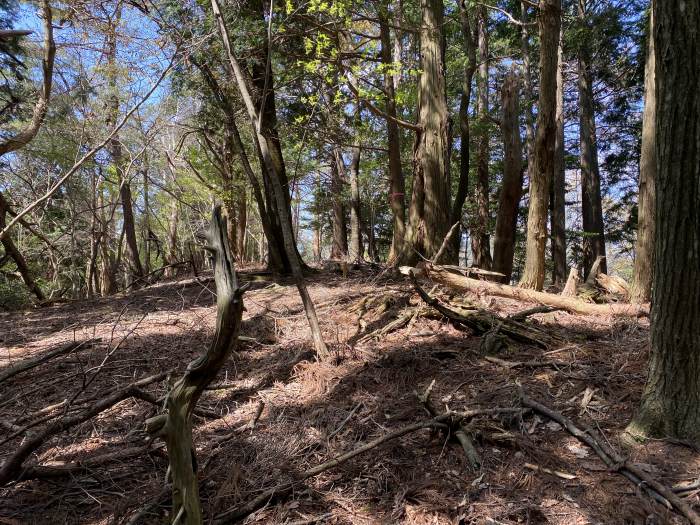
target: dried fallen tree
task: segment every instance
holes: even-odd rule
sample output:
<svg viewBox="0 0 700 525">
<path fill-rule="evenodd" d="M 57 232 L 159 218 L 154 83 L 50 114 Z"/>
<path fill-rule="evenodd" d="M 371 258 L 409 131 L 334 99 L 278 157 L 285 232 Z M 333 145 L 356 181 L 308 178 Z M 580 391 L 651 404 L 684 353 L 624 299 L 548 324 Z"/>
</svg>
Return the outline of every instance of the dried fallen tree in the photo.
<svg viewBox="0 0 700 525">
<path fill-rule="evenodd" d="M 201 394 L 217 375 L 235 346 L 240 329 L 243 307 L 242 297 L 245 287 L 239 287 L 233 265 L 233 261 L 227 237 L 225 220 L 222 216 L 220 207 L 215 207 L 209 229 L 207 250 L 212 254 L 217 295 L 217 315 L 215 336 L 207 352 L 189 364 L 182 378 L 177 381 L 168 395 L 165 404 L 167 411 L 146 421 L 147 431 L 152 435 L 162 437 L 166 443 L 170 465 L 169 470 L 172 477 L 172 512 L 171 521 L 191 525 L 202 524 L 202 519 L 196 471 L 196 458 L 193 445 L 191 417 Z"/>
<path fill-rule="evenodd" d="M 637 316 L 649 314 L 649 304 L 643 305 L 622 303 L 606 304 L 597 304 L 584 302 L 574 297 L 564 296 L 487 281 L 478 280 L 453 273 L 443 267 L 431 264 L 425 264 L 420 269 L 427 277 L 436 282 L 456 290 L 505 297 L 527 302 L 531 302 L 564 310 L 573 313 L 584 315 Z"/>
<path fill-rule="evenodd" d="M 452 321 L 467 326 L 478 335 L 487 335 L 492 339 L 498 337 L 499 333 L 506 337 L 522 343 L 535 345 L 547 349 L 553 340 L 550 336 L 535 328 L 515 320 L 499 316 L 482 309 L 469 309 L 449 307 L 443 304 L 437 299 L 429 295 L 420 285 L 417 280 L 415 269 L 402 267 L 401 271 L 410 277 L 417 292 L 424 302 Z"/>
<path fill-rule="evenodd" d="M 679 496 L 670 489 L 656 480 L 643 470 L 628 461 L 618 453 L 603 439 L 597 438 L 595 432 L 589 428 L 580 429 L 569 418 L 530 398 L 524 393 L 523 389 L 519 388 L 520 396 L 522 405 L 558 423 L 563 427 L 573 436 L 590 447 L 611 471 L 617 472 L 628 479 L 637 486 L 645 489 L 653 499 L 669 507 L 673 507 L 690 521 L 691 525 L 700 525 L 700 516 Z"/>
</svg>

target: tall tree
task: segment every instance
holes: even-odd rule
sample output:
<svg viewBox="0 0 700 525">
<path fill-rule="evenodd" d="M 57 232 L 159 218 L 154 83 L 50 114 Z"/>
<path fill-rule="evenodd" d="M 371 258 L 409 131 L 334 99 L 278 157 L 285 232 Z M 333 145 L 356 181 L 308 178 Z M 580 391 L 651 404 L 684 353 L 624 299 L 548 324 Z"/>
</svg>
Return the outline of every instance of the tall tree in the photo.
<svg viewBox="0 0 700 525">
<path fill-rule="evenodd" d="M 458 4 L 462 37 L 461 42 L 462 49 L 465 55 L 466 61 L 462 76 L 459 111 L 460 151 L 459 179 L 456 193 L 452 206 L 450 221 L 453 225 L 462 220 L 463 207 L 468 195 L 469 187 L 470 159 L 470 137 L 471 131 L 469 111 L 472 89 L 473 78 L 477 67 L 477 54 L 478 24 L 473 24 L 471 11 L 466 0 L 460 0 Z M 457 261 L 461 240 L 461 234 L 453 237 L 452 243 L 455 263 Z"/>
<path fill-rule="evenodd" d="M 265 126 L 264 113 L 260 113 L 253 99 L 249 86 L 250 79 L 244 72 L 232 49 L 230 37 L 217 0 L 211 0 L 211 6 L 216 20 L 231 72 L 240 95 L 247 111 L 255 145 L 261 157 L 261 166 L 270 183 L 283 240 L 283 247 L 305 310 L 311 331 L 316 353 L 321 358 L 328 357 L 328 350 L 323 339 L 315 308 L 305 283 L 301 261 L 297 251 L 291 220 L 290 198 L 285 172 L 281 173 L 277 170 L 283 170 L 283 160 L 281 146 L 276 131 Z M 265 71 L 271 75 L 271 66 L 268 62 Z M 269 115 L 267 121 L 269 126 L 273 115 Z"/>
<path fill-rule="evenodd" d="M 504 156 L 503 165 L 503 178 L 499 196 L 495 235 L 493 265 L 493 270 L 504 275 L 504 282 L 510 283 L 513 267 L 513 260 L 516 238 L 517 222 L 519 205 L 522 194 L 523 174 L 522 143 L 520 134 L 519 117 L 519 82 L 515 73 L 512 69 L 504 79 L 501 91 L 501 105 L 503 114 L 501 120 Z"/>
<path fill-rule="evenodd" d="M 348 252 L 348 243 L 346 217 L 346 211 L 344 202 L 345 167 L 340 148 L 334 146 L 331 152 L 330 167 L 332 205 L 332 241 L 331 258 L 338 259 L 346 259 Z"/>
<path fill-rule="evenodd" d="M 587 275 L 596 259 L 606 255 L 599 166 L 598 157 L 597 135 L 595 117 L 595 103 L 593 89 L 593 77 L 591 67 L 591 54 L 589 40 L 585 37 L 579 46 L 578 59 L 578 90 L 579 94 L 581 187 L 583 239 L 583 256 L 584 276 Z M 580 23 L 585 26 L 587 22 L 587 0 L 578 0 L 578 15 Z M 601 273 L 606 273 L 606 261 L 603 259 L 600 268 Z"/>
<path fill-rule="evenodd" d="M 540 40 L 540 57 L 539 61 L 540 83 L 536 134 L 534 148 L 534 164 L 530 176 L 530 198 L 527 227 L 526 258 L 524 273 L 520 283 L 521 287 L 539 290 L 543 289 L 545 274 L 545 246 L 547 235 L 547 217 L 550 181 L 552 180 L 555 161 L 556 127 L 556 93 L 558 58 L 558 45 L 561 21 L 561 0 L 540 0 L 538 21 Z"/>
<path fill-rule="evenodd" d="M 563 28 L 561 29 L 558 50 L 559 64 L 557 70 L 556 133 L 555 156 L 555 165 L 552 182 L 550 199 L 551 207 L 551 245 L 553 264 L 553 284 L 563 286 L 567 278 L 566 247 L 566 208 L 565 203 L 566 189 L 565 170 L 564 117 L 563 34 Z"/>
<path fill-rule="evenodd" d="M 631 300 L 639 303 L 648 302 L 651 298 L 653 278 L 653 267 L 655 216 L 655 188 L 654 184 L 656 165 L 656 129 L 655 53 L 653 33 L 653 1 L 649 24 L 647 54 L 645 66 L 644 97 L 644 105 L 639 182 L 637 239 L 635 250 L 634 272 L 630 290 Z"/>
<path fill-rule="evenodd" d="M 489 71 L 488 18 L 486 7 L 482 5 L 478 10 L 477 18 L 478 30 L 478 57 L 479 63 L 477 79 L 477 114 L 479 121 L 479 132 L 478 136 L 476 176 L 474 191 L 475 216 L 472 225 L 470 237 L 471 241 L 474 266 L 488 270 L 491 266 L 490 241 L 488 232 L 490 220 L 489 199 L 489 163 L 490 159 L 489 140 Z"/>
<path fill-rule="evenodd" d="M 392 241 L 387 262 L 392 263 L 397 260 L 403 249 L 405 234 L 405 183 L 401 161 L 401 150 L 399 126 L 396 120 L 397 113 L 395 95 L 395 88 L 396 78 L 391 72 L 392 58 L 391 35 L 387 12 L 381 6 L 378 13 L 381 47 L 381 59 L 385 69 L 383 75 L 383 85 L 385 97 L 385 105 L 387 136 L 389 184 L 389 199 L 392 215 Z M 397 37 L 394 42 L 400 47 Z"/>
<path fill-rule="evenodd" d="M 359 180 L 361 153 L 359 138 L 359 133 L 356 129 L 355 134 L 354 143 L 352 148 L 349 174 L 350 194 L 350 230 L 349 257 L 352 262 L 360 262 L 363 258 L 362 233 L 361 235 L 362 223 Z M 356 128 L 359 126 L 359 118 L 356 118 Z"/>
<path fill-rule="evenodd" d="M 140 260 L 133 207 L 133 201 L 130 178 L 124 174 L 124 163 L 122 145 L 118 134 L 114 134 L 108 144 L 108 148 L 119 186 L 119 193 L 122 210 L 123 229 L 130 272 L 131 282 L 144 276 L 143 268 Z M 107 127 L 109 128 L 117 124 L 119 114 L 120 100 L 117 76 L 117 60 L 118 28 L 121 21 L 122 11 L 122 3 L 118 0 L 113 13 L 107 13 L 106 55 L 108 96 Z"/>
<path fill-rule="evenodd" d="M 449 228 L 450 192 L 448 141 L 448 126 L 449 120 L 446 93 L 444 51 L 444 6 L 442 0 L 421 0 L 421 19 L 420 42 L 421 72 L 418 87 L 418 124 L 420 128 L 416 136 L 414 160 L 414 181 L 404 255 L 405 261 L 416 261 L 417 252 L 428 258 L 433 257 L 438 251 Z"/>
<path fill-rule="evenodd" d="M 648 375 L 639 411 L 627 430 L 633 435 L 641 435 L 690 439 L 696 442 L 700 439 L 700 208 L 700 83 L 700 4 L 696 2 L 675 2 L 656 1 L 653 6 L 656 92 L 656 149 L 655 200 L 656 220 L 651 326 L 651 353 Z"/>
</svg>

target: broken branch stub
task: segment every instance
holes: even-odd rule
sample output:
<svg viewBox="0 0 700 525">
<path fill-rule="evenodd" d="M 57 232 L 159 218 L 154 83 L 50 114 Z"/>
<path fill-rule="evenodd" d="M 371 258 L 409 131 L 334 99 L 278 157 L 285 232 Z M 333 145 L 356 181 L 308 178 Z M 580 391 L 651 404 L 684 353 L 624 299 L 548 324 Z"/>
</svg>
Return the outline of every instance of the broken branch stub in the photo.
<svg viewBox="0 0 700 525">
<path fill-rule="evenodd" d="M 191 417 L 200 395 L 216 376 L 231 353 L 236 343 L 240 329 L 243 308 L 242 295 L 246 288 L 238 286 L 227 236 L 226 222 L 221 213 L 221 209 L 218 205 L 213 212 L 209 230 L 207 251 L 211 253 L 214 264 L 214 277 L 217 293 L 217 311 L 216 330 L 208 351 L 190 363 L 182 377 L 175 384 L 166 399 L 166 412 L 148 420 L 146 424 L 149 433 L 163 437 L 167 447 L 172 478 L 173 501 L 172 516 L 179 516 L 179 522 L 188 525 L 201 525 L 202 519 L 198 491 L 196 458 L 192 442 L 192 428 Z"/>
</svg>

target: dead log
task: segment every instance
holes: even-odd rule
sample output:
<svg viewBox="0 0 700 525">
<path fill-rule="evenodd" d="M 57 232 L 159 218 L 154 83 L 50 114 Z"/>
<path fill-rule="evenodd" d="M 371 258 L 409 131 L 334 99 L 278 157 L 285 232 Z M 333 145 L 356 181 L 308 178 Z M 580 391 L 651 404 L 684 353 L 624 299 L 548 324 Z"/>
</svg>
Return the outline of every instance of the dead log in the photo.
<svg viewBox="0 0 700 525">
<path fill-rule="evenodd" d="M 611 294 L 623 297 L 625 299 L 629 298 L 629 285 L 625 280 L 618 276 L 610 276 L 603 273 L 599 273 L 596 278 L 596 283 L 606 291 Z"/>
<path fill-rule="evenodd" d="M 0 371 L 0 383 L 20 373 L 36 367 L 54 358 L 71 352 L 83 347 L 87 347 L 92 345 L 101 340 L 99 339 L 91 339 L 83 341 L 74 341 L 60 346 L 53 350 L 41 355 L 23 360 Z"/>
<path fill-rule="evenodd" d="M 594 262 L 586 278 L 585 283 L 591 286 L 595 285 L 596 279 L 600 273 L 601 266 L 604 260 L 605 260 L 605 256 L 598 256 Z"/>
<path fill-rule="evenodd" d="M 413 272 L 409 268 L 408 273 L 418 294 L 430 306 L 449 319 L 470 328 L 478 335 L 490 333 L 494 330 L 516 341 L 541 347 L 546 350 L 551 339 L 547 335 L 515 321 L 478 309 L 470 310 L 462 309 L 458 311 L 449 308 L 440 303 L 437 299 L 432 297 L 419 285 Z"/>
<path fill-rule="evenodd" d="M 510 298 L 522 301 L 531 302 L 562 309 L 576 314 L 587 315 L 636 316 L 649 315 L 649 304 L 641 305 L 623 303 L 607 304 L 596 304 L 586 303 L 575 298 L 558 295 L 486 281 L 482 281 L 459 275 L 454 274 L 439 266 L 431 265 L 426 265 L 424 270 L 427 276 L 436 282 L 460 291 L 467 291 L 479 294 L 486 294 Z"/>
<path fill-rule="evenodd" d="M 662 503 L 668 503 L 689 520 L 692 525 L 700 525 L 700 516 L 691 507 L 669 488 L 654 479 L 646 472 L 628 461 L 614 450 L 604 439 L 596 439 L 594 431 L 588 428 L 580 429 L 567 417 L 540 403 L 528 397 L 520 387 L 520 395 L 522 405 L 531 409 L 560 424 L 572 435 L 593 449 L 601 459 L 611 470 L 619 473 L 628 479 L 637 486 L 643 488 L 656 500 Z"/>
<path fill-rule="evenodd" d="M 242 295 L 246 287 L 239 287 L 233 265 L 233 261 L 227 236 L 226 222 L 218 205 L 213 212 L 209 230 L 207 250 L 212 254 L 217 295 L 217 315 L 215 336 L 207 352 L 189 364 L 183 376 L 175 384 L 166 399 L 166 412 L 147 420 L 146 427 L 149 433 L 163 438 L 167 446 L 172 480 L 172 520 L 189 525 L 201 525 L 202 519 L 198 488 L 196 459 L 192 437 L 192 414 L 201 395 L 218 374 L 237 343 L 243 309 Z"/>
<path fill-rule="evenodd" d="M 21 475 L 23 462 L 37 449 L 51 437 L 88 420 L 120 402 L 133 396 L 134 392 L 139 390 L 139 388 L 165 378 L 169 372 L 164 372 L 140 380 L 118 389 L 110 395 L 93 403 L 88 409 L 72 416 L 63 417 L 55 421 L 36 433 L 28 436 L 7 460 L 0 467 L 0 487 L 16 479 Z"/>
</svg>

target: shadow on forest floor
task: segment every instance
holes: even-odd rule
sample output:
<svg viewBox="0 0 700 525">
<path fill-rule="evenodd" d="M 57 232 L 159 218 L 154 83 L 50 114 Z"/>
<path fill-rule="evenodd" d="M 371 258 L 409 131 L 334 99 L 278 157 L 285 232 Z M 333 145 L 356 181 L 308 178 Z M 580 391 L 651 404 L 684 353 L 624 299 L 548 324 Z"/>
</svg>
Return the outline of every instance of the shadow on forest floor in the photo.
<svg viewBox="0 0 700 525">
<path fill-rule="evenodd" d="M 198 406 L 223 414 L 217 419 L 194 419 L 202 503 L 207 518 L 249 501 L 264 489 L 298 477 L 302 471 L 387 432 L 426 418 L 414 395 L 435 380 L 432 398 L 436 404 L 454 409 L 516 406 L 515 380 L 519 380 L 532 397 L 604 432 L 613 443 L 636 407 L 643 383 L 649 331 L 645 321 L 619 321 L 559 313 L 536 315 L 531 321 L 565 341 L 548 351 L 515 344 L 497 356 L 506 361 L 554 360 L 556 367 L 504 368 L 479 356 L 479 338 L 438 319 L 421 319 L 378 340 L 356 345 L 359 326 L 353 306 L 365 296 L 391 291 L 418 305 L 408 283 L 360 275 L 348 280 L 320 273 L 309 284 L 333 358 L 317 363 L 310 351 L 306 321 L 293 285 L 261 284 L 246 294 L 243 334 L 256 340 L 241 346 L 216 383 L 222 388 L 205 392 Z M 477 425 L 484 431 L 507 431 L 516 437 L 511 443 L 476 441 L 483 464 L 478 473 L 471 470 L 460 447 L 428 429 L 406 435 L 301 483 L 290 497 L 271 503 L 247 519 L 249 523 L 287 523 L 319 517 L 318 523 L 413 523 L 417 524 L 494 523 L 683 523 L 618 475 L 607 470 L 599 459 L 558 426 L 531 414 L 521 420 L 483 419 Z M 110 351 L 116 349 L 81 396 L 97 396 L 136 378 L 177 367 L 173 379 L 208 345 L 216 315 L 211 285 L 179 280 L 116 297 L 0 316 L 0 371 L 11 361 L 43 353 L 63 340 L 102 337 L 98 346 L 79 350 L 0 383 L 0 421 L 22 426 L 28 415 L 79 391 Z M 0 489 L 0 518 L 9 523 L 121 523 L 162 491 L 167 462 L 161 449 L 68 478 L 22 482 Z M 142 401 L 126 400 L 91 421 L 51 440 L 29 462 L 77 460 L 144 443 L 143 420 L 156 410 Z M 645 464 L 657 478 L 669 483 L 698 476 L 698 457 L 694 452 L 661 441 L 631 452 L 633 460 Z M 368 322 L 367 330 L 384 325 L 399 313 L 404 303 L 400 301 Z M 514 301 L 489 299 L 481 305 L 507 314 L 523 307 Z M 266 405 L 255 430 L 232 431 L 251 419 L 260 400 Z M 527 463 L 573 475 L 567 480 L 525 467 Z M 156 508 L 142 523 L 162 523 L 165 507 Z M 4 459 L 19 442 L 11 438 L 0 453 Z M 165 393 L 166 381 L 152 387 L 155 396 Z M 0 441 L 11 433 L 0 426 Z"/>
</svg>

